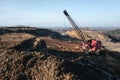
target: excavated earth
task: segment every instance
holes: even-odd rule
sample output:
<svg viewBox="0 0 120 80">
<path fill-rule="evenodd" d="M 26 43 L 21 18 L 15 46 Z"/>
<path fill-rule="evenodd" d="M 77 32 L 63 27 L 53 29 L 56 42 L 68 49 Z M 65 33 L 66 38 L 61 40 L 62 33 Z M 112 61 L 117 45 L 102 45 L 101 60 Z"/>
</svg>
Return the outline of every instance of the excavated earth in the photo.
<svg viewBox="0 0 120 80">
<path fill-rule="evenodd" d="M 74 42 L 75 39 L 68 36 L 63 36 L 56 32 L 51 31 L 46 29 L 28 28 L 3 28 L 5 29 L 0 29 L 0 80 L 120 80 L 120 52 L 110 51 L 106 49 L 101 50 L 99 56 L 94 53 L 87 55 L 84 53 L 79 43 Z"/>
<path fill-rule="evenodd" d="M 103 33 L 104 31 L 103 32 L 98 30 L 85 29 L 83 30 L 82 31 L 86 37 L 85 38 L 89 40 L 90 39 L 94 39 L 99 40 L 103 43 L 103 47 L 104 46 L 109 50 L 116 51 L 120 52 L 120 42 L 113 42 L 113 40 L 108 37 L 110 36 L 108 36 Z M 65 31 L 61 33 L 68 35 L 72 37 L 79 38 L 75 31 L 73 30 L 67 30 L 69 31 Z"/>
</svg>

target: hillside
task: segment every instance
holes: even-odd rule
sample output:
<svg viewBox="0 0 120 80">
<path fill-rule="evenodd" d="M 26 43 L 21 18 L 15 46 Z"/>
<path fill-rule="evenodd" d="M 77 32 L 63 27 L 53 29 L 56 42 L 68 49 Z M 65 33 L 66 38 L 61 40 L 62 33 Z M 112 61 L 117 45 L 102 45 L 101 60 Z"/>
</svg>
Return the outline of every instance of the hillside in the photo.
<svg viewBox="0 0 120 80">
<path fill-rule="evenodd" d="M 102 42 L 103 46 L 104 46 L 111 51 L 119 51 L 120 53 L 120 48 L 119 35 L 119 28 L 116 32 L 116 30 L 110 31 L 102 31 L 104 32 L 96 30 L 92 30 L 88 29 L 90 30 L 85 29 L 83 30 L 82 30 L 85 35 L 86 35 L 86 39 L 89 39 L 87 40 L 92 39 L 100 40 Z M 65 32 L 63 32 L 63 33 L 70 36 L 74 38 L 78 38 L 78 37 L 75 31 L 73 30 L 69 30 Z"/>
<path fill-rule="evenodd" d="M 120 29 L 115 29 L 117 30 L 113 30 L 105 32 L 105 33 L 108 37 L 112 39 L 112 41 L 117 42 L 115 41 L 120 42 Z"/>
<path fill-rule="evenodd" d="M 13 28 L 8 28 L 0 29 L 0 64 L 1 62 L 0 69 L 0 80 L 120 80 L 120 53 L 118 52 L 113 51 L 103 50 L 100 51 L 100 55 L 91 54 L 87 55 L 84 54 L 82 49 L 80 45 L 73 41 L 77 38 L 72 38 L 68 36 L 64 36 L 59 33 L 47 29 L 29 28 L 17 28 L 11 27 Z"/>
</svg>

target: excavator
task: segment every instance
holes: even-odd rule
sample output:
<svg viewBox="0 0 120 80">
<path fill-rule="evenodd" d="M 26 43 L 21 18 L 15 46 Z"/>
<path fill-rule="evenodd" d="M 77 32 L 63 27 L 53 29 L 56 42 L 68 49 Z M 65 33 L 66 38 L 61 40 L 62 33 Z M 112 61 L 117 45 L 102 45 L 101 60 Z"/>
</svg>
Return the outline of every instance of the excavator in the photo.
<svg viewBox="0 0 120 80">
<path fill-rule="evenodd" d="M 102 47 L 101 41 L 94 39 L 88 39 L 90 40 L 86 39 L 87 37 L 86 36 L 82 31 L 73 20 L 66 10 L 63 11 L 64 14 L 67 18 L 70 23 L 78 36 L 80 41 L 80 45 L 81 45 L 83 50 L 85 53 L 94 52 L 98 52 Z"/>
</svg>

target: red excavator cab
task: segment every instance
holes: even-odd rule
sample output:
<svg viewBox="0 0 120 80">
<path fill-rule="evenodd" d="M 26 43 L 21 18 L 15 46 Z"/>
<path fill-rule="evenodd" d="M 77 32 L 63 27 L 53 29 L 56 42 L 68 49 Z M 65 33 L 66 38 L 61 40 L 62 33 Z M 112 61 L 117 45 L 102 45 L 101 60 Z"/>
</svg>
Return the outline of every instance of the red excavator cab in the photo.
<svg viewBox="0 0 120 80">
<path fill-rule="evenodd" d="M 85 45 L 85 46 L 87 49 L 88 50 L 95 52 L 96 51 L 102 48 L 100 47 L 102 46 L 101 43 L 102 42 L 95 39 L 91 39 L 87 41 Z"/>
</svg>

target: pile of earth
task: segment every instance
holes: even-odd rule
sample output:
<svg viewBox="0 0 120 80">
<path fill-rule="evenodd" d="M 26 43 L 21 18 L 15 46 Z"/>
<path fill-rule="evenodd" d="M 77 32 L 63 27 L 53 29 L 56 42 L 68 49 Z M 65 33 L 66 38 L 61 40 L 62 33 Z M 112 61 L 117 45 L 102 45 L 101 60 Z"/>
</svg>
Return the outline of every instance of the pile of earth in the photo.
<svg viewBox="0 0 120 80">
<path fill-rule="evenodd" d="M 100 40 L 101 41 L 103 46 L 104 46 L 109 50 L 116 51 L 120 52 L 120 44 L 119 40 L 120 36 L 119 38 L 120 33 L 118 32 L 120 32 L 119 28 L 117 32 L 116 30 L 114 31 L 115 30 L 111 31 L 105 31 L 93 30 L 89 29 L 85 29 L 81 31 L 84 33 L 85 37 L 85 38 L 89 40 L 89 39 L 93 39 Z M 74 38 L 79 38 L 75 31 L 73 30 L 69 30 L 62 33 L 70 36 Z"/>
<path fill-rule="evenodd" d="M 43 29 L 32 27 L 2 27 L 4 28 L 0 28 L 0 35 L 10 33 L 14 33 L 12 32 L 17 33 L 26 33 L 36 36 L 42 37 L 43 35 L 43 37 L 48 36 L 49 36 L 54 39 L 67 40 L 73 40 L 76 38 L 72 38 L 66 35 L 64 35 L 64 36 L 57 32 L 55 32 L 51 30 L 47 29 Z"/>
<path fill-rule="evenodd" d="M 109 38 L 100 31 L 96 30 L 85 29 L 81 31 L 84 33 L 82 34 L 84 34 L 86 39 L 96 39 L 101 41 L 104 42 L 109 40 Z M 76 34 L 75 30 L 69 30 L 63 33 L 66 34 L 70 36 L 75 38 L 79 38 L 80 37 Z"/>
<path fill-rule="evenodd" d="M 87 55 L 83 53 L 81 46 L 77 43 L 66 41 L 56 38 L 53 39 L 51 36 L 45 36 L 33 35 L 31 30 L 31 33 L 21 32 L 11 32 L 5 33 L 0 35 L 0 64 L 1 62 L 0 69 L 0 79 L 3 80 L 120 80 L 120 53 L 106 50 L 102 50 L 100 51 L 100 55 L 91 54 Z"/>
<path fill-rule="evenodd" d="M 103 62 L 102 57 L 100 56 L 91 56 L 90 58 L 90 56 L 86 58 L 82 58 L 76 61 L 72 61 L 65 59 L 63 59 L 54 55 L 50 54 L 46 54 L 39 52 L 35 51 L 31 52 L 27 51 L 18 51 L 14 50 L 10 49 L 12 50 L 1 51 L 0 58 L 1 58 L 0 61 L 1 65 L 0 66 L 0 76 L 1 80 L 80 80 L 78 79 L 83 80 L 119 80 L 119 66 L 113 63 L 117 59 L 115 59 L 111 57 L 106 57 L 106 59 L 114 60 L 108 63 L 107 60 Z M 97 61 L 94 60 L 98 59 L 97 60 Z M 57 52 L 56 53 L 57 55 Z M 71 57 L 72 59 L 72 56 Z M 94 59 L 95 58 L 97 59 Z"/>
</svg>

